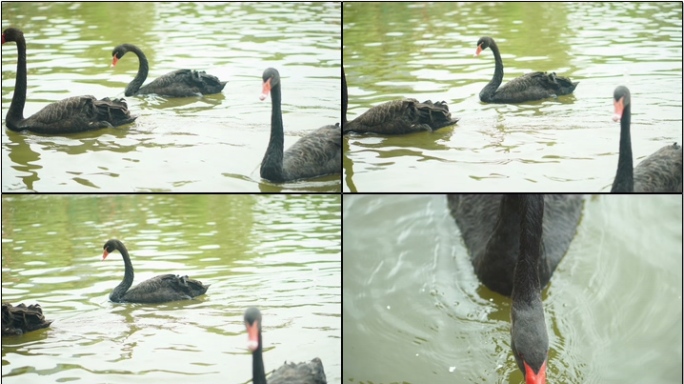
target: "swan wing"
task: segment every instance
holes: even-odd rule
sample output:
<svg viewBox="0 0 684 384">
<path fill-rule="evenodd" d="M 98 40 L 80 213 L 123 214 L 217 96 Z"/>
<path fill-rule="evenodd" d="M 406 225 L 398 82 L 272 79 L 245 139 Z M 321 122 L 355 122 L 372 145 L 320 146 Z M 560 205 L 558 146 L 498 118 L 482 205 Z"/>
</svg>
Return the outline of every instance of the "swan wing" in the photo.
<svg viewBox="0 0 684 384">
<path fill-rule="evenodd" d="M 199 281 L 190 279 L 186 276 L 181 276 L 170 274 L 165 274 L 147 280 L 142 282 L 135 287 L 127 291 L 123 297 L 123 301 L 129 302 L 148 303 L 157 303 L 190 299 L 205 293 L 208 287 L 203 285 Z"/>
<path fill-rule="evenodd" d="M 451 117 L 447 104 L 443 101 L 435 103 L 428 100 L 422 103 L 415 99 L 409 98 L 401 100 L 395 100 L 373 107 L 352 121 L 345 124 L 344 132 L 370 132 L 384 134 L 402 134 L 423 131 L 430 131 L 454 124 L 460 119 Z"/>
<path fill-rule="evenodd" d="M 314 358 L 310 363 L 301 363 L 297 364 L 293 363 L 286 363 L 270 375 L 268 379 L 268 384 L 326 384 L 327 382 L 322 363 L 319 358 Z"/>
<path fill-rule="evenodd" d="M 140 88 L 137 94 L 146 94 L 155 93 L 161 95 L 173 97 L 185 97 L 206 94 L 219 93 L 224 87 L 227 82 L 222 82 L 215 76 L 205 73 L 207 72 L 187 69 L 182 69 L 171 72 L 159 77 L 150 83 Z"/>
<path fill-rule="evenodd" d="M 341 144 L 342 140 L 340 124 L 335 124 L 322 127 L 308 134 L 300 139 L 283 154 L 283 171 L 288 173 L 287 179 L 291 180 L 308 178 L 330 174 L 341 173 Z"/>
<path fill-rule="evenodd" d="M 17 123 L 17 129 L 26 129 L 39 133 L 72 133 L 101 128 L 112 127 L 130 123 L 135 120 L 137 116 L 131 116 L 126 103 L 124 99 L 112 99 L 106 98 L 99 100 L 91 95 L 72 97 L 50 104 L 35 114 L 24 120 Z M 12 128 L 12 124 L 8 121 L 8 127 Z"/>
<path fill-rule="evenodd" d="M 674 143 L 658 150 L 642 161 L 639 164 L 634 170 L 634 192 L 682 192 L 682 174 L 683 170 L 682 157 L 682 147 Z"/>
<path fill-rule="evenodd" d="M 579 82 L 572 82 L 567 78 L 558 76 L 554 73 L 538 72 L 534 72 L 514 79 L 497 89 L 493 97 L 492 102 L 518 102 L 538 100 L 551 97 L 555 97 L 572 93 Z"/>
</svg>

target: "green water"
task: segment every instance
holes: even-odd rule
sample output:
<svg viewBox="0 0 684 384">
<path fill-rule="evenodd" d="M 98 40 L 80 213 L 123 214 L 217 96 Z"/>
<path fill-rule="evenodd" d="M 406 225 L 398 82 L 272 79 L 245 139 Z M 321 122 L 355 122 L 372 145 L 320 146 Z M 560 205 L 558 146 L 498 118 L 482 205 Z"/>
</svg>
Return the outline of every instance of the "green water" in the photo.
<svg viewBox="0 0 684 384">
<path fill-rule="evenodd" d="M 343 7 L 343 59 L 349 91 L 349 120 L 354 118 L 373 106 L 403 97 L 448 102 L 452 115 L 462 118 L 457 125 L 433 132 L 399 136 L 352 135 L 345 138 L 344 190 L 364 192 L 377 191 L 455 192 L 472 191 L 591 192 L 608 191 L 616 172 L 620 126 L 611 120 L 613 111 L 612 96 L 617 85 L 628 85 L 632 95 L 632 146 L 635 164 L 665 145 L 682 142 L 682 6 L 678 3 L 439 3 L 345 3 Z M 491 49 L 474 58 L 477 40 L 483 36 L 492 36 L 499 46 L 504 64 L 504 82 L 533 71 L 555 72 L 580 83 L 572 95 L 515 105 L 481 104 L 478 94 L 494 75 L 494 60 Z"/>
<path fill-rule="evenodd" d="M 523 379 L 512 355 L 510 345 L 510 298 L 494 293 L 479 283 L 454 220 L 448 212 L 445 195 L 357 195 L 344 198 L 343 285 L 343 382 L 348 383 L 404 383 L 411 384 L 522 383 Z M 682 196 L 601 196 L 586 197 L 581 220 L 576 235 L 543 293 L 544 309 L 550 344 L 546 383 L 582 384 L 589 383 L 679 383 L 682 379 Z"/>
<path fill-rule="evenodd" d="M 146 84 L 166 73 L 180 69 L 203 70 L 228 83 L 222 93 L 197 97 L 168 99 L 154 95 L 126 97 L 131 114 L 139 116 L 135 123 L 121 127 L 60 136 L 49 136 L 8 131 L 4 122 L 14 91 L 18 51 L 14 42 L 2 45 L 2 190 L 6 192 L 136 192 L 159 191 L 192 192 L 268 192 L 291 191 L 333 192 L 341 189 L 339 175 L 278 186 L 260 179 L 259 167 L 269 141 L 271 100 L 258 101 L 262 90 L 262 73 L 268 66 L 278 69 L 282 79 L 284 140 L 285 149 L 314 129 L 340 121 L 340 3 L 186 3 L 142 2 L 48 3 L 2 2 L 2 29 L 12 26 L 23 29 L 27 43 L 28 89 L 24 116 L 30 116 L 50 103 L 72 96 L 124 97 L 124 89 L 138 71 L 138 58 L 130 52 L 112 69 L 112 48 L 123 43 L 135 44 L 142 49 L 151 64 Z"/>
<path fill-rule="evenodd" d="M 251 379 L 251 357 L 246 348 L 247 339 L 242 316 L 248 306 L 260 306 L 263 316 L 264 358 L 267 372 L 280 367 L 284 361 L 305 362 L 317 356 L 322 360 L 329 383 L 341 383 L 341 320 L 340 197 L 323 195 L 297 196 L 166 195 L 94 196 L 4 196 L 2 200 L 2 301 L 42 305 L 45 317 L 55 322 L 49 328 L 17 337 L 2 337 L 2 383 L 75 382 L 89 383 L 210 382 L 244 383 Z M 195 299 L 161 304 L 113 304 L 107 299 L 110 292 L 123 279 L 124 267 L 118 251 L 102 262 L 103 244 L 110 238 L 119 238 L 128 248 L 135 271 L 134 285 L 158 275 L 168 273 L 186 275 L 210 285 L 208 293 Z"/>
</svg>

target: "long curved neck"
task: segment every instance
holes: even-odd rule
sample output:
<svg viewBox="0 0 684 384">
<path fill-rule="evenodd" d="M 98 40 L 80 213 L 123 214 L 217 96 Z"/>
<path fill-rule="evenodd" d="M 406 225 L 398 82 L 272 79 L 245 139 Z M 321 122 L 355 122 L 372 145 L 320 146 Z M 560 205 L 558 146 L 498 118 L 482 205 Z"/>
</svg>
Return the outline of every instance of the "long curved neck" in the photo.
<svg viewBox="0 0 684 384">
<path fill-rule="evenodd" d="M 513 303 L 524 303 L 541 302 L 541 298 L 540 285 L 538 273 L 538 267 L 541 257 L 542 225 L 543 220 L 544 200 L 543 195 L 524 195 L 519 197 L 520 227 L 520 251 L 515 269 L 512 296 Z"/>
<path fill-rule="evenodd" d="M 258 337 L 258 347 L 253 353 L 253 384 L 267 384 L 263 360 L 262 351 L 262 339 L 261 330 L 259 330 Z"/>
<path fill-rule="evenodd" d="M 123 244 L 119 243 L 117 247 L 123 258 L 125 266 L 125 273 L 124 278 L 120 284 L 115 288 L 110 295 L 110 300 L 116 302 L 120 301 L 131 286 L 133 282 L 134 278 L 134 273 L 131 261 L 127 250 Z"/>
<path fill-rule="evenodd" d="M 27 82 L 26 43 L 22 34 L 16 41 L 18 55 L 17 70 L 14 93 L 10 107 L 7 116 L 8 123 L 16 123 L 24 120 L 23 111 L 26 102 Z"/>
<path fill-rule="evenodd" d="M 283 126 L 281 108 L 281 91 L 280 82 L 271 88 L 272 111 L 271 122 L 271 133 L 269 142 L 266 153 L 263 159 L 261 167 L 261 174 L 264 178 L 275 181 L 281 181 L 283 178 L 283 161 L 284 141 Z"/>
<path fill-rule="evenodd" d="M 480 94 L 482 99 L 482 95 L 485 95 L 489 97 L 493 96 L 498 88 L 502 82 L 503 78 L 504 70 L 503 64 L 498 47 L 492 39 L 489 47 L 493 53 L 495 58 L 495 68 L 494 75 L 492 79 L 483 89 Z"/>
<path fill-rule="evenodd" d="M 617 172 L 612 187 L 611 192 L 633 192 L 634 188 L 633 181 L 633 158 L 632 153 L 630 131 L 631 109 L 631 102 L 624 107 L 620 123 L 621 127 L 619 151 L 619 156 Z"/>
<path fill-rule="evenodd" d="M 504 269 L 512 272 L 516 259 L 513 256 L 515 252 L 510 252 L 511 245 L 517 245 L 519 240 L 519 226 L 520 218 L 518 206 L 520 201 L 512 195 L 505 194 L 502 198 L 499 208 L 498 217 L 493 231 L 487 243 L 486 248 L 481 261 L 484 265 L 505 264 Z"/>
<path fill-rule="evenodd" d="M 347 120 L 347 113 L 348 93 L 347 88 L 346 77 L 343 69 L 342 71 L 342 122 L 343 128 L 345 124 L 346 126 Z"/>
<path fill-rule="evenodd" d="M 148 61 L 144 53 L 137 47 L 133 45 L 127 44 L 123 44 L 124 48 L 128 51 L 132 52 L 136 54 L 139 60 L 139 67 L 138 72 L 133 80 L 129 84 L 126 88 L 125 93 L 126 96 L 131 96 L 135 94 L 140 88 L 145 81 L 149 71 L 149 66 Z"/>
</svg>

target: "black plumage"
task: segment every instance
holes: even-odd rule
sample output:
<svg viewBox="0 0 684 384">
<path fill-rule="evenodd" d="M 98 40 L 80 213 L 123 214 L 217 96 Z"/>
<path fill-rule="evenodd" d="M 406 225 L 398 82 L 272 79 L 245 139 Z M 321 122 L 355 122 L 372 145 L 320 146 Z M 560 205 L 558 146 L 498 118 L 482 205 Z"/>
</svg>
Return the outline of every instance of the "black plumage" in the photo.
<svg viewBox="0 0 684 384">
<path fill-rule="evenodd" d="M 538 72 L 533 72 L 512 80 L 500 87 L 503 79 L 503 65 L 499 50 L 497 45 L 491 37 L 483 37 L 478 40 L 477 44 L 476 55 L 478 55 L 487 48 L 491 49 L 495 58 L 495 70 L 493 78 L 480 92 L 479 97 L 482 102 L 495 103 L 517 103 L 544 99 L 572 93 L 578 84 L 578 82 L 572 82 L 569 78 L 558 76 L 554 73 Z"/>
<path fill-rule="evenodd" d="M 341 174 L 341 129 L 339 124 L 325 126 L 313 131 L 300 139 L 286 151 L 284 151 L 284 137 L 281 107 L 281 81 L 278 71 L 273 68 L 267 68 L 263 74 L 263 91 L 260 99 L 264 100 L 270 93 L 272 102 L 271 123 L 271 133 L 269 143 L 261 165 L 260 172 L 261 177 L 267 180 L 275 182 L 285 182 L 312 178 L 332 174 Z"/>
<path fill-rule="evenodd" d="M 127 52 L 132 52 L 136 54 L 139 60 L 139 67 L 138 72 L 135 77 L 126 88 L 125 95 L 128 96 L 150 94 L 157 94 L 161 96 L 172 97 L 186 97 L 219 93 L 223 90 L 227 82 L 222 82 L 218 78 L 203 71 L 184 69 L 173 71 L 159 77 L 145 86 L 142 86 L 147 77 L 149 70 L 149 63 L 144 53 L 137 46 L 130 44 L 121 44 L 113 49 L 112 54 L 113 60 L 111 65 L 115 65 Z"/>
<path fill-rule="evenodd" d="M 112 99 L 106 98 L 99 100 L 89 95 L 71 97 L 48 105 L 30 117 L 24 118 L 23 112 L 26 100 L 27 84 L 26 51 L 26 44 L 23 32 L 15 28 L 7 28 L 2 35 L 2 44 L 13 40 L 17 45 L 18 55 L 17 74 L 14 93 L 6 121 L 7 127 L 14 131 L 28 130 L 36 133 L 51 134 L 74 133 L 98 129 L 115 127 L 133 122 L 137 116 L 131 116 L 126 103 L 124 99 Z"/>
<path fill-rule="evenodd" d="M 209 285 L 203 285 L 200 281 L 189 279 L 188 276 L 182 276 L 170 274 L 160 275 L 142 282 L 135 287 L 130 289 L 134 279 L 134 272 L 127 249 L 121 241 L 115 239 L 111 239 L 106 242 L 103 248 L 104 249 L 102 260 L 105 260 L 108 255 L 115 250 L 119 251 L 123 258 L 125 266 L 125 273 L 123 281 L 112 291 L 109 298 L 113 302 L 150 303 L 158 303 L 190 299 L 203 294 L 208 290 Z"/>
<path fill-rule="evenodd" d="M 1 323 L 3 336 L 14 335 L 21 335 L 27 332 L 49 327 L 52 321 L 46 320 L 43 314 L 42 309 L 39 304 L 35 304 L 27 306 L 24 303 L 14 306 L 9 303 L 2 303 Z"/>
<path fill-rule="evenodd" d="M 326 384 L 327 380 L 325 374 L 323 364 L 319 358 L 315 358 L 307 363 L 285 363 L 268 377 L 268 384 Z M 258 308 L 252 307 L 246 310 L 244 316 L 244 322 L 248 335 L 248 346 L 252 354 L 253 384 L 267 384 L 262 352 L 263 343 L 262 339 L 261 328 L 262 316 Z"/>
<path fill-rule="evenodd" d="M 676 143 L 661 148 L 639 163 L 637 167 L 633 169 L 633 161 L 630 130 L 631 116 L 631 95 L 629 89 L 624 86 L 619 86 L 614 91 L 614 100 L 615 111 L 613 119 L 620 122 L 621 127 L 618 166 L 611 192 L 682 192 L 682 175 L 683 169 L 682 158 L 683 152 L 681 146 Z"/>
<path fill-rule="evenodd" d="M 447 104 L 443 101 L 435 103 L 429 100 L 423 102 L 410 98 L 392 101 L 373 107 L 352 121 L 347 121 L 347 110 L 348 100 L 346 78 L 343 68 L 342 72 L 343 88 L 343 132 L 390 134 L 404 134 L 423 131 L 432 131 L 458 123 L 459 118 L 452 117 Z"/>
</svg>

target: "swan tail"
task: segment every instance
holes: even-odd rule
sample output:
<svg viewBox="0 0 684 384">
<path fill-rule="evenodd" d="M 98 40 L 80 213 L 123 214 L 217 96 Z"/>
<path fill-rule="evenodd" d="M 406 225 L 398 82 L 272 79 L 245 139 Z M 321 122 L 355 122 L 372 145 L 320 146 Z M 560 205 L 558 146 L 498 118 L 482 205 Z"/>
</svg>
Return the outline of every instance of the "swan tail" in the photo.
<svg viewBox="0 0 684 384">
<path fill-rule="evenodd" d="M 454 124 L 459 121 L 459 118 L 452 118 L 448 106 L 446 102 L 442 101 L 434 103 L 428 100 L 415 106 L 419 116 L 419 123 L 428 125 L 433 131 Z"/>
<path fill-rule="evenodd" d="M 208 74 L 204 71 L 194 71 L 193 76 L 198 85 L 200 89 L 202 94 L 209 94 L 220 93 L 223 89 L 227 83 L 227 81 L 221 81 L 215 76 Z"/>
<path fill-rule="evenodd" d="M 564 95 L 572 93 L 579 83 L 580 82 L 572 82 L 568 77 L 557 76 L 554 72 L 548 75 L 548 76 L 552 84 L 554 84 L 558 90 L 558 95 Z"/>
<path fill-rule="evenodd" d="M 194 297 L 199 296 L 205 293 L 208 289 L 210 285 L 203 285 L 200 281 L 191 279 L 187 275 L 178 278 L 182 286 L 184 286 L 187 293 L 190 297 Z"/>
<path fill-rule="evenodd" d="M 125 99 L 116 99 L 104 98 L 100 100 L 93 100 L 93 105 L 97 120 L 109 122 L 113 126 L 118 126 L 132 123 L 138 116 L 131 116 L 130 112 L 128 109 Z"/>
<path fill-rule="evenodd" d="M 26 332 L 48 327 L 52 322 L 45 319 L 42 312 L 42 309 L 39 304 L 29 305 L 28 307 L 22 303 L 15 307 L 8 303 L 2 303 L 2 335 L 20 335 Z"/>
</svg>

